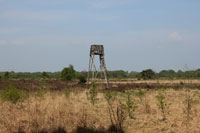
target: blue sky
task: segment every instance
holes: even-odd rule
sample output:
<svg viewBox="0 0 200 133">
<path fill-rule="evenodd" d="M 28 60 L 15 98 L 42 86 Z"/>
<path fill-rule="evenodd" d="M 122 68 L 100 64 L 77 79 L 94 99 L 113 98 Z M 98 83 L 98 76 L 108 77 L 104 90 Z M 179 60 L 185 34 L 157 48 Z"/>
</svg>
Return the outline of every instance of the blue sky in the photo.
<svg viewBox="0 0 200 133">
<path fill-rule="evenodd" d="M 106 65 L 109 70 L 116 70 L 121 69 L 131 71 L 140 71 L 149 68 L 158 71 L 165 69 L 184 69 L 185 63 L 189 69 L 195 69 L 200 68 L 200 7 L 200 0 L 0 0 L 0 71 L 28 71 L 32 72 L 39 71 L 58 71 L 72 63 L 76 70 L 88 70 L 89 50 L 91 44 L 103 44 L 105 48 L 106 60 Z"/>
</svg>

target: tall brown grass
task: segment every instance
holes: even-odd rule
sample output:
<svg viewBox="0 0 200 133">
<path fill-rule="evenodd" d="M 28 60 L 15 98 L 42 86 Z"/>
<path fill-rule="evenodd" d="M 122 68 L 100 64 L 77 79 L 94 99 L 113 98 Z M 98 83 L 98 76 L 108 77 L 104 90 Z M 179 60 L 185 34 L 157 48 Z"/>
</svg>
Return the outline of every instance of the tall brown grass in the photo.
<svg viewBox="0 0 200 133">
<path fill-rule="evenodd" d="M 111 124 L 108 107 L 108 104 L 104 96 L 103 92 L 99 92 L 97 96 L 97 101 L 95 105 L 91 104 L 88 100 L 86 95 L 87 89 L 82 91 L 74 91 L 70 92 L 70 96 L 66 96 L 66 91 L 49 91 L 39 96 L 38 97 L 37 93 L 31 92 L 28 98 L 27 97 L 24 101 L 20 101 L 14 104 L 14 103 L 7 101 L 0 101 L 0 132 L 3 133 L 24 132 L 28 133 L 37 132 L 58 132 L 65 131 L 69 133 L 84 131 L 99 132 L 107 132 Z M 183 102 L 185 98 L 186 93 L 188 93 L 186 89 L 176 90 L 172 89 L 165 90 L 165 99 L 170 105 L 165 114 L 167 118 L 165 121 L 161 121 L 163 115 L 162 114 L 157 105 L 157 99 L 155 98 L 157 94 L 157 90 L 150 90 L 145 93 L 145 100 L 147 100 L 149 110 L 147 111 L 141 101 L 139 97 L 134 97 L 134 99 L 137 104 L 137 108 L 134 112 L 135 120 L 128 117 L 124 120 L 123 125 L 123 130 L 128 133 L 136 132 L 138 133 L 161 132 L 169 132 L 173 133 L 192 132 L 190 133 L 200 132 L 200 104 L 196 104 L 191 108 L 190 113 L 191 120 L 187 123 L 187 115 L 184 110 L 185 110 L 185 106 Z M 123 92 L 119 92 L 123 94 L 116 93 L 115 99 L 120 99 L 121 103 L 126 102 Z M 192 94 L 196 93 L 196 94 L 200 93 L 199 89 L 189 91 Z M 116 107 L 120 104 L 116 102 L 112 102 L 112 106 Z M 196 95 L 196 99 L 199 100 L 200 99 L 199 95 Z M 130 93 L 136 93 L 133 89 Z"/>
</svg>

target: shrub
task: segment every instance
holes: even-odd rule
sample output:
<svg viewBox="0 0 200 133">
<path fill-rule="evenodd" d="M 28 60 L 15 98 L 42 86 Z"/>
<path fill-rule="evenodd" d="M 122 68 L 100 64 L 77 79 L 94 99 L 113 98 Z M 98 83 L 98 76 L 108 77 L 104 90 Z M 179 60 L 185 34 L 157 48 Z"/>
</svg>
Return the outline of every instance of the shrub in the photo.
<svg viewBox="0 0 200 133">
<path fill-rule="evenodd" d="M 94 106 L 95 102 L 96 104 L 97 98 L 98 93 L 96 89 L 96 84 L 93 80 L 92 84 L 92 88 L 89 90 L 89 94 L 87 91 L 86 94 L 89 101 L 90 99 L 90 101 Z"/>
<path fill-rule="evenodd" d="M 126 108 L 124 104 L 121 103 L 117 105 L 116 110 L 111 104 L 107 107 L 110 107 L 108 108 L 111 124 L 111 125 L 108 130 L 108 132 L 124 133 L 123 127 L 124 129 L 124 123 L 126 119 Z"/>
<path fill-rule="evenodd" d="M 129 91 L 127 91 L 127 95 L 126 106 L 128 113 L 129 117 L 132 118 L 133 118 L 133 114 L 135 111 L 137 107 L 137 106 L 134 101 L 131 97 L 131 92 Z"/>
<path fill-rule="evenodd" d="M 26 98 L 27 96 L 26 92 L 22 90 L 18 89 L 14 86 L 13 85 L 9 85 L 8 88 L 7 88 L 1 92 L 1 99 L 6 101 L 10 101 L 15 104 L 20 100 L 22 100 Z"/>
<path fill-rule="evenodd" d="M 114 103 L 114 102 L 116 99 L 116 93 L 107 90 L 107 91 L 104 92 L 104 97 L 106 100 L 108 104 L 108 111 L 110 118 L 111 124 L 109 128 L 108 127 L 108 132 L 115 133 L 113 132 L 120 133 L 124 133 L 123 126 L 124 128 L 124 122 L 126 119 L 126 113 L 127 107 L 126 105 L 121 103 L 120 101 L 115 108 Z M 129 101 L 128 100 L 129 104 L 128 102 L 129 107 L 131 106 L 131 102 Z"/>
<path fill-rule="evenodd" d="M 117 94 L 114 92 L 107 90 L 105 91 L 104 92 L 104 97 L 109 105 L 110 104 L 112 103 L 110 102 L 114 102 Z"/>
<path fill-rule="evenodd" d="M 165 112 L 167 104 L 166 104 L 165 100 L 165 96 L 164 92 L 162 92 L 160 91 L 156 97 L 158 101 L 158 104 L 159 110 L 160 108 L 163 116 L 163 120 L 166 120 Z"/>
<path fill-rule="evenodd" d="M 61 78 L 67 80 L 71 80 L 75 77 L 75 73 L 76 71 L 74 69 L 73 65 L 69 65 L 69 67 L 65 68 L 61 71 Z"/>
<path fill-rule="evenodd" d="M 81 74 L 81 75 L 78 76 L 79 83 L 86 83 L 87 81 L 85 76 Z"/>
</svg>

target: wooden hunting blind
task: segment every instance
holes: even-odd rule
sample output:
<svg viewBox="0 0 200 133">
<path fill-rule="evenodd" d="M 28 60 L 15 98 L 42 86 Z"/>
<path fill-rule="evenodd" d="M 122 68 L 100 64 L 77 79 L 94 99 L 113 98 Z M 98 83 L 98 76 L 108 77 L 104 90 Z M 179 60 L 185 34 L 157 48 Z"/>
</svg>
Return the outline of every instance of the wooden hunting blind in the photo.
<svg viewBox="0 0 200 133">
<path fill-rule="evenodd" d="M 97 77 L 100 72 L 100 74 L 101 76 L 99 77 L 103 78 L 101 77 L 102 75 L 103 73 L 104 77 L 104 78 L 106 82 L 106 87 L 109 88 L 109 84 L 107 74 L 106 66 L 104 56 L 104 46 L 102 45 L 91 45 L 90 52 L 89 66 L 88 75 L 88 85 L 91 77 L 92 81 L 96 80 Z M 95 63 L 95 55 L 99 56 L 100 64 L 100 70 L 97 69 Z"/>
</svg>

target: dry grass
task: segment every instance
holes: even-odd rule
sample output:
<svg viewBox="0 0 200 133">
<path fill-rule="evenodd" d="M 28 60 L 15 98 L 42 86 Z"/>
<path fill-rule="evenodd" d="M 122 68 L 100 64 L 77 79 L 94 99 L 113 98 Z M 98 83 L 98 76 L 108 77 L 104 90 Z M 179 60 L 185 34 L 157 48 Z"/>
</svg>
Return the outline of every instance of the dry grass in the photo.
<svg viewBox="0 0 200 133">
<path fill-rule="evenodd" d="M 87 100 L 86 92 L 87 90 L 77 92 L 72 92 L 67 98 L 63 91 L 55 91 L 47 92 L 44 96 L 40 97 L 36 96 L 35 94 L 31 94 L 25 101 L 14 104 L 7 102 L 0 101 L 0 133 L 7 133 L 18 132 L 23 131 L 29 133 L 34 132 L 38 132 L 43 131 L 52 132 L 59 128 L 64 129 L 68 132 L 74 132 L 77 128 L 77 126 L 85 123 L 88 127 L 96 129 L 104 127 L 106 129 L 110 126 L 110 122 L 107 103 L 104 97 L 103 93 L 98 93 L 98 99 L 97 104 L 93 105 Z M 191 133 L 200 133 L 200 102 L 192 106 L 191 118 L 188 122 L 184 102 L 186 98 L 186 89 L 178 90 L 170 89 L 165 90 L 166 94 L 167 107 L 166 110 L 166 119 L 164 122 L 162 119 L 162 114 L 157 105 L 156 95 L 158 94 L 158 90 L 149 90 L 146 94 L 142 101 L 137 97 L 133 95 L 132 96 L 135 100 L 138 107 L 134 113 L 135 120 L 127 117 L 125 122 L 124 127 L 125 132 L 130 133 L 134 132 L 139 133 L 157 133 L 161 132 L 172 133 L 182 133 L 186 132 Z M 117 94 L 116 100 L 125 101 L 125 94 Z M 196 93 L 200 93 L 200 90 L 191 90 L 189 93 L 191 94 Z M 198 100 L 200 99 L 199 95 L 196 95 L 194 98 Z M 133 93 L 138 90 L 133 90 L 132 95 Z"/>
</svg>

